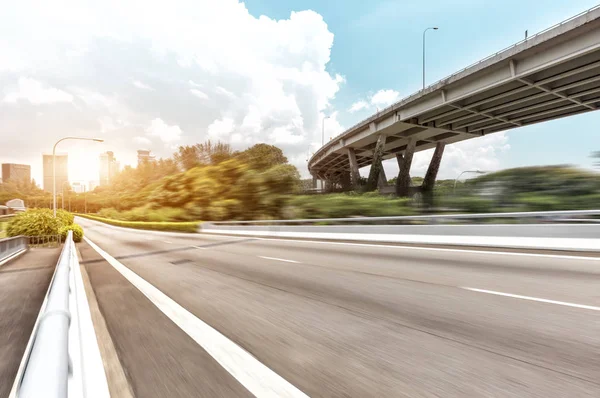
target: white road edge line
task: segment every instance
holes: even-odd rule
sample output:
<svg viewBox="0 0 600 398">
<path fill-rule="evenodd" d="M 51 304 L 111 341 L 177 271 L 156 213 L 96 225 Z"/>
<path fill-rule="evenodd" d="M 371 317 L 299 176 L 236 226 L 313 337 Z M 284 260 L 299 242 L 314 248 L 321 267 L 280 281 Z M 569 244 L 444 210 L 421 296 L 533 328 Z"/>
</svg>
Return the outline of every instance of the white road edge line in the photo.
<svg viewBox="0 0 600 398">
<path fill-rule="evenodd" d="M 163 240 L 163 242 L 168 244 L 172 244 L 172 242 L 171 241 Z"/>
<path fill-rule="evenodd" d="M 192 245 L 191 247 L 198 249 L 205 250 L 209 249 L 208 248 L 199 246 Z"/>
<path fill-rule="evenodd" d="M 227 371 L 251 393 L 257 397 L 309 397 L 255 358 L 249 353 L 216 330 L 198 318 L 137 274 L 111 256 L 86 237 L 84 237 L 85 241 L 103 257 L 120 273 L 145 295 L 151 302 L 204 349 Z"/>
<path fill-rule="evenodd" d="M 506 293 L 495 291 L 474 288 L 468 287 L 459 287 L 462 289 L 477 292 L 495 295 L 508 297 L 527 300 L 559 305 L 589 310 L 600 311 L 600 307 L 572 303 L 553 300 L 546 299 L 527 296 Z"/>
<path fill-rule="evenodd" d="M 293 263 L 299 263 L 299 261 L 285 259 L 272 257 L 264 256 L 257 256 L 260 258 L 271 260 L 286 262 Z"/>
<path fill-rule="evenodd" d="M 594 261 L 600 261 L 600 257 L 591 257 L 570 255 L 552 254 L 525 253 L 515 252 L 506 252 L 495 250 L 487 250 L 483 247 L 482 250 L 475 250 L 455 248 L 442 248 L 404 245 L 400 244 L 394 245 L 362 243 L 340 242 L 320 240 L 296 239 L 270 238 L 256 237 L 255 240 L 272 241 L 278 241 L 298 243 L 311 243 L 333 245 L 355 246 L 403 249 L 422 251 L 455 252 L 482 254 L 502 255 L 513 256 L 522 256 L 546 258 L 557 258 L 572 259 Z"/>
</svg>

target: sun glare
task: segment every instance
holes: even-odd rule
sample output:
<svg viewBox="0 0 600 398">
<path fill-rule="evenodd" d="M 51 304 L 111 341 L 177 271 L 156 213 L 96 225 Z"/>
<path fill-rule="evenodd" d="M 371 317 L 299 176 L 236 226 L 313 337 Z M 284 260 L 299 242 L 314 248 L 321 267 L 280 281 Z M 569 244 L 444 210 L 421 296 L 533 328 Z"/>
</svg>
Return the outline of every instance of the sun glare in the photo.
<svg viewBox="0 0 600 398">
<path fill-rule="evenodd" d="M 88 150 L 78 150 L 76 151 L 70 151 L 69 155 L 68 164 L 69 180 L 71 183 L 76 182 L 85 183 L 86 187 L 92 181 L 99 181 L 99 158 L 100 152 Z"/>
</svg>

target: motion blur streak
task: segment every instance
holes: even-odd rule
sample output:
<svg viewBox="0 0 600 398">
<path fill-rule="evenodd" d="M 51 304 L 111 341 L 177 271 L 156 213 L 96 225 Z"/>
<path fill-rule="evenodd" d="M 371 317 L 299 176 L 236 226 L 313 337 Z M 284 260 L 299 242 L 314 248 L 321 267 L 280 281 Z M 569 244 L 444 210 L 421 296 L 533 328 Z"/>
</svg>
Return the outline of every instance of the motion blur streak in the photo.
<svg viewBox="0 0 600 398">
<path fill-rule="evenodd" d="M 597 262 L 581 258 L 529 256 L 505 256 L 502 252 L 425 250 L 373 245 L 347 245 L 190 234 L 165 234 L 171 243 L 139 239 L 152 233 L 114 228 L 94 221 L 79 219 L 91 241 L 206 324 L 210 325 L 284 379 L 311 397 L 453 396 L 458 397 L 504 396 L 517 397 L 599 397 L 600 312 L 469 291 L 459 286 L 565 302 L 600 306 L 597 288 L 600 277 Z M 211 366 L 213 360 L 189 344 L 189 336 L 179 334 L 157 316 L 158 309 L 131 295 L 114 297 L 116 289 L 129 289 L 118 273 L 108 274 L 109 265 L 84 243 L 80 250 L 101 308 L 121 354 L 122 363 L 137 396 L 247 396 L 222 368 Z M 292 259 L 300 263 L 277 261 L 263 258 Z"/>
</svg>

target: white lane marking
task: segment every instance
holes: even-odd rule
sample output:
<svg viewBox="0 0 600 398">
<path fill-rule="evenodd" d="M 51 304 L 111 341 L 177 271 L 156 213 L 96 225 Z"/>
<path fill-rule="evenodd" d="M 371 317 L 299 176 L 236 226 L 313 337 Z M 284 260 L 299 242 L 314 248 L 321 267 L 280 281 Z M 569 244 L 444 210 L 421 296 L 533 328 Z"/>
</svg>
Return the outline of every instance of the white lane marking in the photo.
<svg viewBox="0 0 600 398">
<path fill-rule="evenodd" d="M 559 301 L 520 295 L 506 293 L 495 291 L 480 289 L 468 287 L 459 287 L 462 289 L 477 292 L 508 297 L 527 300 L 560 305 L 577 308 L 598 311 L 600 311 L 600 307 L 572 303 Z"/>
<path fill-rule="evenodd" d="M 285 259 L 272 257 L 264 256 L 257 256 L 260 258 L 271 260 L 286 262 L 293 263 L 299 263 L 299 261 Z"/>
<path fill-rule="evenodd" d="M 482 249 L 483 250 L 456 249 L 450 248 L 435 248 L 399 245 L 394 245 L 359 243 L 323 241 L 299 239 L 265 238 L 256 237 L 256 240 L 271 241 L 278 241 L 298 243 L 311 243 L 331 245 L 339 245 L 352 246 L 388 248 L 428 251 L 451 252 L 500 255 L 517 256 L 525 256 L 545 258 L 554 258 L 571 259 L 595 261 L 600 261 L 600 257 L 593 257 L 566 255 L 554 254 L 525 253 L 494 251 Z"/>
<path fill-rule="evenodd" d="M 138 289 L 160 310 L 193 339 L 206 351 L 227 371 L 251 393 L 258 397 L 309 397 L 259 361 L 246 351 L 197 317 L 100 248 L 86 237 L 83 239 Z"/>
<path fill-rule="evenodd" d="M 172 242 L 171 241 L 163 240 L 163 242 L 168 244 L 172 244 Z"/>
<path fill-rule="evenodd" d="M 209 248 L 198 246 L 196 246 L 192 245 L 191 247 L 198 249 L 206 250 Z"/>
</svg>

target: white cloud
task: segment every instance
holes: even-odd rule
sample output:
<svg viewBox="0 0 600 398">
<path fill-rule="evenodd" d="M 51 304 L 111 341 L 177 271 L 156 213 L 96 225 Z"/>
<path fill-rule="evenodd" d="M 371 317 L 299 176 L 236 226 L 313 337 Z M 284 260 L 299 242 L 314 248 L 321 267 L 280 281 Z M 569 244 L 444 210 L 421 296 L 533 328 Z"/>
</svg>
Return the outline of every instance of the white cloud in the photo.
<svg viewBox="0 0 600 398">
<path fill-rule="evenodd" d="M 201 99 L 208 99 L 208 95 L 201 91 L 197 89 L 190 89 L 190 93 L 195 96 Z"/>
<path fill-rule="evenodd" d="M 385 90 L 380 90 L 373 95 L 370 100 L 371 104 L 378 106 L 386 106 L 390 105 L 395 102 L 399 100 L 399 92 L 391 89 Z"/>
<path fill-rule="evenodd" d="M 159 137 L 162 143 L 196 143 L 213 136 L 241 147 L 276 139 L 290 160 L 304 157 L 309 145 L 321 145 L 321 115 L 335 111 L 330 104 L 345 81 L 343 75 L 327 72 L 334 36 L 321 16 L 313 11 L 291 12 L 287 18 L 273 19 L 267 16 L 253 17 L 242 2 L 233 0 L 199 0 L 194 2 L 175 0 L 169 3 L 133 1 L 74 2 L 67 0 L 68 8 L 27 0 L 22 0 L 3 10 L 0 23 L 12 35 L 0 37 L 0 55 L 9 54 L 14 63 L 0 65 L 0 79 L 15 70 L 54 84 L 53 100 L 74 101 L 78 108 L 47 120 L 44 129 L 34 130 L 20 119 L 0 124 L 0 149 L 8 130 L 50 139 L 71 127 L 93 134 L 95 129 L 113 134 L 111 148 L 121 158 L 134 151 L 129 145 L 135 137 Z M 336 120 L 327 120 L 326 125 L 327 135 L 338 135 L 331 128 L 343 129 Z M 170 151 L 158 146 L 156 138 L 152 150 L 160 156 L 170 155 Z M 45 31 L 44 44 L 31 37 L 30 31 Z M 139 90 L 158 88 L 155 96 L 140 96 Z M 102 122 L 98 120 L 122 120 L 125 127 Z M 151 81 L 133 80 L 132 76 L 150 76 Z M 107 69 L 106 58 L 119 67 Z M 306 163 L 295 163 L 306 174 Z M 198 98 L 211 98 L 199 107 Z M 14 102 L 18 96 L 9 95 L 8 100 Z M 179 95 L 188 90 L 191 95 Z"/>
<path fill-rule="evenodd" d="M 72 95 L 64 91 L 51 87 L 46 87 L 38 81 L 27 77 L 20 77 L 18 81 L 18 87 L 17 91 L 10 92 L 5 95 L 3 101 L 7 103 L 15 103 L 21 100 L 26 100 L 35 105 L 63 102 L 70 102 L 74 99 Z"/>
<path fill-rule="evenodd" d="M 141 145 L 148 146 L 152 144 L 152 141 L 146 137 L 140 136 L 135 136 L 133 139 L 134 142 Z"/>
<path fill-rule="evenodd" d="M 155 136 L 159 138 L 163 143 L 168 144 L 172 143 L 181 139 L 182 132 L 181 128 L 177 125 L 169 125 L 165 123 L 162 119 L 156 117 L 151 123 L 147 129 L 147 134 L 151 136 Z"/>
<path fill-rule="evenodd" d="M 228 117 L 226 117 L 215 121 L 208 126 L 208 134 L 209 138 L 223 140 L 232 133 L 234 132 L 235 126 L 234 120 Z"/>
<path fill-rule="evenodd" d="M 141 89 L 146 90 L 153 91 L 155 90 L 151 87 L 138 80 L 134 80 L 133 83 L 134 86 Z"/>
<path fill-rule="evenodd" d="M 235 94 L 234 94 L 230 91 L 222 87 L 218 86 L 216 88 L 216 92 L 227 97 L 234 98 L 235 98 Z"/>
<path fill-rule="evenodd" d="M 353 113 L 354 113 L 361 110 L 369 108 L 369 103 L 363 100 L 361 100 L 352 104 L 351 106 L 348 110 L 348 112 Z"/>
</svg>

